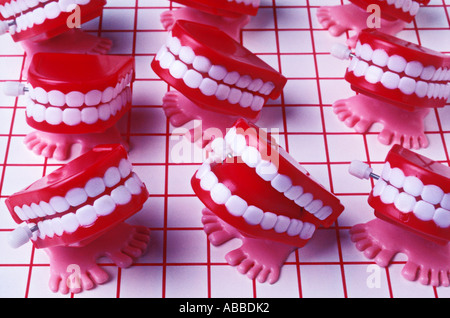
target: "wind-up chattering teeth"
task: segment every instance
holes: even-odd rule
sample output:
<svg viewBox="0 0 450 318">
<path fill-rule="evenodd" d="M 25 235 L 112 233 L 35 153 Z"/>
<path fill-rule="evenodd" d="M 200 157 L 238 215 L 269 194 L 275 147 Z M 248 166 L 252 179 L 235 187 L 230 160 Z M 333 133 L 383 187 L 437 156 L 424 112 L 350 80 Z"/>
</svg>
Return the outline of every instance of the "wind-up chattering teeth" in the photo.
<svg viewBox="0 0 450 318">
<path fill-rule="evenodd" d="M 0 0 L 0 35 L 9 32 L 15 42 L 20 42 L 26 53 L 26 59 L 24 67 L 24 76 L 26 74 L 29 64 L 35 53 L 42 52 L 86 53 L 103 54 L 108 52 L 112 44 L 110 40 L 105 38 L 101 38 L 84 32 L 80 29 L 81 24 L 98 17 L 102 14 L 103 7 L 107 4 L 105 0 Z"/>
<path fill-rule="evenodd" d="M 78 292 L 91 288 L 108 280 L 108 274 L 95 263 L 99 257 L 107 256 L 120 267 L 129 267 L 134 259 L 141 256 L 148 245 L 150 232 L 147 227 L 130 225 L 123 222 L 129 217 L 141 210 L 149 195 L 146 187 L 133 171 L 125 149 L 120 144 L 98 146 L 29 186 L 25 189 L 12 195 L 6 200 L 6 204 L 15 222 L 24 224 L 9 234 L 9 238 L 11 246 L 16 248 L 31 240 L 36 248 L 43 248 L 50 258 L 50 289 L 55 292 Z M 66 284 L 67 280 L 73 273 L 75 265 L 78 283 Z"/>
<path fill-rule="evenodd" d="M 350 49 L 340 46 L 334 48 L 332 54 L 340 58 L 351 58 L 351 62 L 345 74 L 345 79 L 351 84 L 351 88 L 359 94 L 350 98 L 336 101 L 333 105 L 333 110 L 341 121 L 358 132 L 363 133 L 367 132 L 374 123 L 379 123 L 384 126 L 377 139 L 383 144 L 389 145 L 393 143 L 400 144 L 406 148 L 412 148 L 416 149 L 428 146 L 428 140 L 424 132 L 424 120 L 430 109 L 444 106 L 450 94 L 450 56 L 398 38 L 371 29 L 367 29 L 360 32 L 354 54 Z"/>
<path fill-rule="evenodd" d="M 357 34 L 348 39 L 347 44 L 353 48 L 356 44 L 356 40 L 358 33 L 367 28 L 375 28 L 386 34 L 394 35 L 402 30 L 406 24 L 411 22 L 419 12 L 420 6 L 426 6 L 431 0 L 350 0 L 350 4 L 320 7 L 317 11 L 317 16 L 318 20 L 324 28 L 328 30 L 331 35 L 335 36 L 339 36 L 348 31 L 353 31 Z"/>
<path fill-rule="evenodd" d="M 27 94 L 26 121 L 35 131 L 27 135 L 25 143 L 29 149 L 39 155 L 60 160 L 64 160 L 70 158 L 73 145 L 80 144 L 82 154 L 98 144 L 111 143 L 120 143 L 125 144 L 114 124 L 131 108 L 131 90 L 129 85 L 134 79 L 134 58 L 125 56 L 48 53 L 37 53 L 33 58 L 28 73 L 27 84 L 12 82 L 5 85 L 4 90 L 7 95 L 16 95 Z"/>
<path fill-rule="evenodd" d="M 395 144 L 386 157 L 386 162 L 381 175 L 375 175 L 369 166 L 357 161 L 350 164 L 350 173 L 360 178 L 368 178 L 373 175 L 377 180 L 370 194 L 368 202 L 375 210 L 376 219 L 364 224 L 355 225 L 350 231 L 352 240 L 360 251 L 363 251 L 365 256 L 376 261 L 381 266 L 388 266 L 394 256 L 398 253 L 403 253 L 407 255 L 408 259 L 402 271 L 402 275 L 407 279 L 413 281 L 418 279 L 423 285 L 444 286 L 450 286 L 450 247 L 448 243 L 450 239 L 450 168 L 442 164 Z"/>
<path fill-rule="evenodd" d="M 225 134 L 227 128 L 232 126 L 236 120 L 242 117 L 254 122 L 258 120 L 262 108 L 269 98 L 277 99 L 287 81 L 282 75 L 219 29 L 198 23 L 180 20 L 175 23 L 166 43 L 160 50 L 151 64 L 152 69 L 165 81 L 178 91 L 166 93 L 163 102 L 163 107 L 172 124 L 177 127 L 185 124 L 193 120 L 201 120 L 203 131 L 211 127 L 220 129 Z M 192 140 L 195 134 L 191 133 Z"/>
<path fill-rule="evenodd" d="M 228 132 L 224 138 L 217 138 L 212 141 L 211 147 L 213 152 L 191 179 L 193 190 L 206 207 L 203 211 L 203 219 L 204 229 L 213 245 L 218 246 L 234 238 L 242 239 L 242 246 L 226 255 L 227 262 L 252 279 L 256 279 L 261 282 L 275 283 L 279 278 L 282 265 L 291 252 L 307 243 L 319 226 L 330 227 L 342 212 L 344 208 L 336 197 L 315 181 L 305 169 L 260 128 L 240 118 Z"/>
</svg>

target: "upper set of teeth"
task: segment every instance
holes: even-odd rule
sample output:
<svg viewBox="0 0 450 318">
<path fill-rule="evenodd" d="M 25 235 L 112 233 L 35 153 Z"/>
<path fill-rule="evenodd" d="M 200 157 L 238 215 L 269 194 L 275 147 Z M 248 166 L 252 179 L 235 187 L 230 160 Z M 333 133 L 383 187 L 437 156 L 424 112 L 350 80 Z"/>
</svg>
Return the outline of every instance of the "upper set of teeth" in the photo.
<svg viewBox="0 0 450 318">
<path fill-rule="evenodd" d="M 253 78 L 249 75 L 242 75 L 235 71 L 229 72 L 224 65 L 213 65 L 207 57 L 196 55 L 192 49 L 188 46 L 182 46 L 178 38 L 169 35 L 166 45 L 162 47 L 154 59 L 159 62 L 162 69 L 168 69 L 171 76 L 177 79 L 182 79 L 187 86 L 193 89 L 198 89 L 206 96 L 214 96 L 220 101 L 226 100 L 231 104 L 238 104 L 244 108 L 250 108 L 254 111 L 259 111 L 264 106 L 265 100 L 272 92 L 276 85 L 269 81 L 265 82 L 261 79 Z"/>
<path fill-rule="evenodd" d="M 403 94 L 408 95 L 415 94 L 421 98 L 427 97 L 430 98 L 447 99 L 450 94 L 450 85 L 447 84 L 450 80 L 450 69 L 440 67 L 437 69 L 431 65 L 425 66 L 419 61 L 408 61 L 400 55 L 394 55 L 390 56 L 382 49 L 373 49 L 370 44 L 366 43 L 362 44 L 358 41 L 355 51 L 355 55 L 352 59 L 347 71 L 352 72 L 357 77 L 364 77 L 367 82 L 374 84 L 380 82 L 385 88 L 392 89 L 399 89 Z"/>
<path fill-rule="evenodd" d="M 424 221 L 429 221 L 433 220 L 438 227 L 445 228 L 450 227 L 450 193 L 445 193 L 438 185 L 424 185 L 422 181 L 418 178 L 413 176 L 406 176 L 400 168 L 392 168 L 388 161 L 384 167 L 381 177 L 375 185 L 372 193 L 374 197 L 380 196 L 381 201 L 386 204 L 394 204 L 397 209 L 404 213 L 413 212 L 416 217 Z"/>
<path fill-rule="evenodd" d="M 260 0 L 226 0 L 229 2 L 237 2 L 235 3 L 240 4 L 242 3 L 249 6 L 250 5 L 251 5 L 256 8 L 257 6 L 258 8 L 260 4 Z"/>
<path fill-rule="evenodd" d="M 54 19 L 58 17 L 61 12 L 67 12 L 73 9 L 75 5 L 87 5 L 91 0 L 61 0 L 57 1 L 45 0 L 14 0 L 0 7 L 0 12 L 5 19 L 7 19 L 15 16 L 15 25 L 9 30 L 13 33 L 23 31 L 36 25 L 40 25 L 47 19 Z M 42 3 L 48 3 L 43 6 L 38 6 Z M 29 12 L 22 13 L 26 11 Z"/>
<path fill-rule="evenodd" d="M 419 3 L 415 1 L 411 0 L 378 0 L 381 1 L 386 1 L 389 5 L 393 5 L 396 9 L 400 9 L 405 13 L 409 12 L 410 15 L 413 16 L 417 15 L 418 12 L 420 7 Z"/>
</svg>

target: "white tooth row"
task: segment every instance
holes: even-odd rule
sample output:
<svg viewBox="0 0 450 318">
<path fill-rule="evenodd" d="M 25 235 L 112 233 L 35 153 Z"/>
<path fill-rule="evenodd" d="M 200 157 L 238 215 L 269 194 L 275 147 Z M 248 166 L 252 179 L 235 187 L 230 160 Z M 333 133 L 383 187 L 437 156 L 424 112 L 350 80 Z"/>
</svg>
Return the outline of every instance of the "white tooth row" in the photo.
<svg viewBox="0 0 450 318">
<path fill-rule="evenodd" d="M 405 176 L 402 170 L 398 168 L 392 168 L 388 161 L 384 167 L 381 177 L 373 189 L 372 195 L 376 197 L 380 196 L 381 201 L 386 204 L 394 204 L 397 209 L 404 213 L 413 212 L 416 217 L 424 221 L 434 221 L 436 225 L 442 228 L 446 228 L 450 227 L 450 193 L 446 193 L 439 187 L 435 185 L 424 185 L 419 178 L 412 176 Z"/>
<path fill-rule="evenodd" d="M 47 202 L 42 201 L 38 203 L 33 203 L 29 206 L 24 204 L 22 207 L 17 206 L 13 209 L 19 218 L 24 221 L 31 220 L 40 217 L 52 216 L 58 213 L 66 212 L 71 207 L 77 207 L 85 203 L 90 198 L 94 198 L 105 192 L 107 188 L 111 188 L 115 186 L 123 179 L 129 176 L 132 170 L 132 166 L 128 159 L 122 159 L 117 167 L 110 167 L 105 173 L 103 177 L 96 177 L 91 179 L 85 184 L 84 188 L 75 188 L 68 191 L 64 197 L 58 196 L 53 197 Z M 131 180 L 129 190 L 135 191 Z"/>
<path fill-rule="evenodd" d="M 450 94 L 450 86 L 448 83 L 450 80 L 450 69 L 440 67 L 437 69 L 433 66 L 424 66 L 420 61 L 414 61 L 408 62 L 402 57 L 398 55 L 389 56 L 384 50 L 380 49 L 373 50 L 369 43 L 362 44 L 358 41 L 355 51 L 355 55 L 352 59 L 347 71 L 353 72 L 356 77 L 364 77 L 367 82 L 375 84 L 380 82 L 385 88 L 392 89 L 399 89 L 403 94 L 408 95 L 415 94 L 421 98 L 427 97 L 430 98 L 447 99 Z M 383 72 L 386 66 L 390 71 Z M 400 76 L 403 72 L 406 76 Z M 369 62 L 374 63 L 369 66 Z"/>
<path fill-rule="evenodd" d="M 16 25 L 12 29 L 12 33 L 24 31 L 31 28 L 35 25 L 39 25 L 43 23 L 48 19 L 55 19 L 63 12 L 67 12 L 72 11 L 75 5 L 83 5 L 88 4 L 91 0 L 61 0 L 57 1 L 41 0 L 16 0 L 2 6 L 0 6 L 0 13 L 7 15 L 6 19 L 16 14 Z M 42 7 L 37 8 L 24 14 L 21 12 L 34 8 L 40 4 L 38 3 L 45 3 L 49 2 Z"/>
<path fill-rule="evenodd" d="M 106 121 L 121 111 L 129 103 L 131 103 L 132 96 L 130 87 L 126 87 L 119 95 L 108 103 L 94 107 L 74 108 L 46 107 L 40 104 L 36 104 L 33 100 L 29 99 L 27 104 L 26 113 L 28 117 L 32 118 L 37 122 L 46 122 L 52 125 L 58 125 L 63 123 L 69 126 L 75 126 L 82 123 L 89 124 L 96 124 L 99 120 Z"/>
<path fill-rule="evenodd" d="M 236 2 L 238 4 L 244 3 L 245 5 L 249 6 L 251 5 L 256 8 L 259 7 L 260 3 L 260 0 L 228 0 L 228 2 Z"/>
<path fill-rule="evenodd" d="M 237 217 L 242 217 L 249 224 L 254 226 L 258 225 L 265 230 L 273 230 L 278 233 L 285 233 L 290 236 L 298 236 L 304 240 L 310 239 L 313 235 L 316 228 L 314 224 L 306 222 L 296 219 L 292 219 L 286 216 L 264 211 L 256 206 L 250 205 L 243 199 L 236 195 L 232 195 L 231 191 L 223 184 L 219 182 L 217 177 L 211 170 L 210 162 L 206 161 L 197 172 L 196 178 L 200 180 L 200 185 L 203 190 L 209 191 L 212 199 L 216 204 L 225 206 L 230 214 Z"/>
<path fill-rule="evenodd" d="M 265 98 L 256 94 L 258 93 L 265 96 L 269 96 L 276 86 L 271 82 L 264 82 L 261 78 L 254 79 L 248 75 L 241 75 L 235 71 L 229 72 L 224 66 L 212 64 L 209 59 L 203 56 L 196 56 L 193 50 L 187 46 L 182 46 L 179 39 L 169 35 L 166 45 L 162 47 L 154 59 L 159 61 L 161 68 L 168 69 L 171 76 L 177 79 L 182 79 L 187 86 L 193 89 L 199 89 L 202 94 L 206 96 L 214 96 L 220 101 L 226 100 L 231 104 L 238 104 L 245 109 L 249 107 L 254 111 L 260 111 L 265 102 Z"/>
<path fill-rule="evenodd" d="M 273 163 L 263 159 L 258 149 L 252 146 L 248 146 L 244 135 L 236 133 L 236 129 L 234 128 L 228 131 L 225 138 L 225 142 L 222 138 L 215 138 L 211 145 L 213 156 L 218 156 L 219 160 L 223 160 L 229 153 L 234 157 L 240 157 L 245 164 L 251 168 L 254 168 L 257 174 L 265 181 L 269 182 L 273 188 L 287 197 L 300 207 L 303 208 L 320 220 L 324 220 L 332 214 L 332 208 L 323 204 L 320 199 L 315 199 L 312 193 L 306 192 L 302 186 L 298 185 L 294 185 L 289 176 L 278 173 L 278 167 Z"/>
<path fill-rule="evenodd" d="M 393 5 L 397 9 L 402 9 L 402 11 L 406 13 L 409 12 L 410 15 L 413 16 L 417 15 L 420 6 L 418 2 L 411 0 L 386 0 L 389 5 Z"/>
<path fill-rule="evenodd" d="M 102 91 L 98 90 L 92 90 L 85 94 L 78 91 L 73 91 L 69 93 L 65 94 L 57 90 L 52 90 L 48 92 L 40 87 L 34 88 L 28 85 L 29 97 L 41 104 L 49 104 L 58 107 L 62 107 L 66 105 L 70 107 L 80 107 L 84 105 L 89 106 L 96 106 L 102 103 L 104 104 L 110 102 L 114 99 L 130 84 L 132 77 L 132 71 L 117 83 L 115 87 L 109 87 Z"/>
</svg>

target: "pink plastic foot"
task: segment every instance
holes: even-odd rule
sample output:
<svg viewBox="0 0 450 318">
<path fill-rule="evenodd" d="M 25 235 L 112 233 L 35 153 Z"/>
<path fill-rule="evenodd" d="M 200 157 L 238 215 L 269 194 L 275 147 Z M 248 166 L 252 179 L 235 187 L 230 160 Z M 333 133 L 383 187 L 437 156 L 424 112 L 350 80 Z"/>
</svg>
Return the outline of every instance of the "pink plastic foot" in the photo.
<svg viewBox="0 0 450 318">
<path fill-rule="evenodd" d="M 251 238 L 246 236 L 220 219 L 208 209 L 203 209 L 203 214 L 202 221 L 204 225 L 204 229 L 210 241 L 214 246 L 218 246 L 234 238 L 239 238 L 243 245 L 225 255 L 226 262 L 232 266 L 237 266 L 237 270 L 242 274 L 246 275 L 252 280 L 257 279 L 261 284 L 267 281 L 272 284 L 278 281 L 281 269 L 285 261 L 290 254 L 297 247 L 274 242 L 265 239 Z"/>
<path fill-rule="evenodd" d="M 200 127 L 196 127 L 191 129 L 185 133 L 186 137 L 193 142 L 197 142 L 200 146 L 204 147 L 214 136 L 224 137 L 228 128 L 232 127 L 238 118 L 238 117 L 215 112 L 207 110 L 198 106 L 182 94 L 176 91 L 171 91 L 166 93 L 163 99 L 163 108 L 166 115 L 172 125 L 176 127 L 180 127 L 194 120 L 199 121 L 200 123 Z"/>
<path fill-rule="evenodd" d="M 186 20 L 210 25 L 219 28 L 237 41 L 239 41 L 241 29 L 250 21 L 250 17 L 246 15 L 243 15 L 237 18 L 232 18 L 217 16 L 188 7 L 184 7 L 179 9 L 166 11 L 161 14 L 160 19 L 165 30 L 170 31 L 177 20 Z"/>
<path fill-rule="evenodd" d="M 36 154 L 62 161 L 67 160 L 74 156 L 72 147 L 77 144 L 81 146 L 80 153 L 78 154 L 83 154 L 98 145 L 103 144 L 120 143 L 128 150 L 128 145 L 122 138 L 116 126 L 114 126 L 102 133 L 80 134 L 61 134 L 38 131 L 34 131 L 30 133 L 25 137 L 24 142 L 27 147 Z"/>
<path fill-rule="evenodd" d="M 409 111 L 380 100 L 360 94 L 350 98 L 336 101 L 333 105 L 333 109 L 339 120 L 343 121 L 347 126 L 353 128 L 360 133 L 366 133 L 375 122 L 382 124 L 384 129 L 378 134 L 378 140 L 384 145 L 399 144 L 408 149 L 415 149 L 426 148 L 428 145 L 428 140 L 424 132 L 424 118 L 430 113 L 428 108 L 418 109 L 414 111 Z"/>
<path fill-rule="evenodd" d="M 26 53 L 26 57 L 23 74 L 26 78 L 27 71 L 32 59 L 33 55 L 40 52 L 70 53 L 89 54 L 107 54 L 112 46 L 112 41 L 109 39 L 100 37 L 84 32 L 80 29 L 70 29 L 69 31 L 50 39 L 38 42 L 30 41 L 23 41 L 21 43 Z"/>
<path fill-rule="evenodd" d="M 96 262 L 98 258 L 105 256 L 112 260 L 116 265 L 122 268 L 130 267 L 134 259 L 140 257 L 145 251 L 150 240 L 150 232 L 148 228 L 140 226 L 132 226 L 125 223 L 121 223 L 113 229 L 99 237 L 87 245 L 80 247 L 56 247 L 44 249 L 50 259 L 50 274 L 49 287 L 54 292 L 59 292 L 66 294 L 69 292 L 76 293 L 94 288 L 97 285 L 102 284 L 108 281 L 109 276 Z"/>
<path fill-rule="evenodd" d="M 367 21 L 371 13 L 366 12 L 357 6 L 352 4 L 345 4 L 347 5 L 331 6 L 326 6 L 320 7 L 317 11 L 317 16 L 318 20 L 323 27 L 328 30 L 331 35 L 336 36 L 341 36 L 344 32 L 352 30 L 358 33 L 362 30 L 368 28 Z M 401 31 L 405 26 L 405 22 L 400 20 L 390 21 L 381 18 L 381 28 L 378 29 L 379 31 L 387 34 L 394 35 Z M 353 36 L 347 41 L 347 45 L 351 47 L 356 47 L 356 40 L 357 36 Z"/>
<path fill-rule="evenodd" d="M 402 270 L 402 275 L 407 279 L 411 281 L 418 280 L 422 285 L 443 286 L 450 286 L 450 245 L 439 245 L 414 234 L 414 233 L 379 219 L 375 219 L 367 223 L 355 225 L 350 231 L 352 241 L 356 243 L 357 249 L 364 252 L 364 255 L 370 259 L 374 259 L 379 266 L 386 267 L 397 253 L 403 253 L 407 255 L 408 260 Z"/>
</svg>

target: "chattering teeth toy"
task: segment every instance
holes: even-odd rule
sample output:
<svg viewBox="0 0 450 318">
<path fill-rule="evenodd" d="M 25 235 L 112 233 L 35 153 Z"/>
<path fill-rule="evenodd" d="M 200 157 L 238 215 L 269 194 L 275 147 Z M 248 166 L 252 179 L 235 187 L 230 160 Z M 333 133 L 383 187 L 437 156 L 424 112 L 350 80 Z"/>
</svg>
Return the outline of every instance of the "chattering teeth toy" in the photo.
<svg viewBox="0 0 450 318">
<path fill-rule="evenodd" d="M 100 16 L 102 12 L 103 8 L 106 4 L 106 0 L 0 0 L 0 35 L 9 32 L 15 42 L 20 42 L 26 53 L 26 59 L 24 67 L 24 76 L 26 75 L 29 64 L 35 53 L 42 52 L 85 53 L 103 54 L 108 52 L 112 44 L 110 40 L 85 33 L 80 29 L 81 24 Z"/>
<path fill-rule="evenodd" d="M 258 120 L 261 109 L 269 98 L 276 99 L 280 94 L 286 82 L 286 78 L 226 34 L 216 28 L 202 24 L 181 20 L 176 22 L 165 44 L 160 50 L 151 64 L 152 70 L 177 91 L 168 92 L 163 99 L 163 107 L 172 124 L 177 127 L 181 126 L 193 120 L 201 120 L 203 132 L 211 127 L 221 129 L 224 135 L 227 128 L 232 126 L 236 120 L 242 117 L 254 122 Z M 191 139 L 199 138 L 198 134 L 191 133 Z"/>
<path fill-rule="evenodd" d="M 119 144 L 114 145 L 100 145 L 70 162 L 21 191 L 12 195 L 6 200 L 6 204 L 15 222 L 22 225 L 12 232 L 9 237 L 11 246 L 16 248 L 26 243 L 31 239 L 35 248 L 43 248 L 50 258 L 50 289 L 55 292 L 59 291 L 63 293 L 76 292 L 92 288 L 97 284 L 102 284 L 108 280 L 108 274 L 95 263 L 99 257 L 107 256 L 120 267 L 130 266 L 134 258 L 141 256 L 149 242 L 149 231 L 147 227 L 129 225 L 123 222 L 142 208 L 149 195 L 145 186 L 132 170 L 132 166 L 127 157 L 127 151 Z"/>
<path fill-rule="evenodd" d="M 320 7 L 317 11 L 317 16 L 318 20 L 324 28 L 328 30 L 331 35 L 338 36 L 349 30 L 355 31 L 357 34 L 349 39 L 347 43 L 349 46 L 354 47 L 356 43 L 356 39 L 359 32 L 365 29 L 374 27 L 386 34 L 394 35 L 399 32 L 405 27 L 406 23 L 410 23 L 415 17 L 419 11 L 421 5 L 426 6 L 431 0 L 350 0 L 350 4 Z M 373 25 L 376 21 L 379 20 L 379 25 Z"/>
<path fill-rule="evenodd" d="M 278 280 L 282 265 L 291 252 L 307 243 L 319 226 L 330 227 L 344 209 L 337 198 L 314 180 L 306 170 L 302 167 L 264 131 L 240 118 L 228 132 L 224 138 L 217 138 L 212 141 L 211 147 L 213 152 L 191 179 L 193 190 L 206 207 L 203 211 L 203 219 L 204 229 L 213 245 L 218 246 L 234 238 L 242 239 L 242 246 L 226 254 L 226 259 L 229 264 L 237 267 L 238 271 L 262 283 L 267 280 L 272 284 Z"/>
<path fill-rule="evenodd" d="M 350 98 L 337 101 L 333 104 L 333 110 L 341 121 L 358 132 L 365 133 L 376 122 L 384 126 L 378 137 L 379 142 L 387 145 L 394 143 L 400 144 L 404 147 L 417 149 L 428 146 L 428 140 L 424 133 L 424 119 L 431 108 L 444 107 L 450 94 L 450 56 L 398 38 L 371 29 L 367 29 L 360 32 L 354 54 L 346 46 L 338 46 L 333 48 L 332 54 L 343 59 L 351 57 L 351 61 L 344 78 L 351 84 L 351 88 L 359 94 Z"/>
<path fill-rule="evenodd" d="M 402 271 L 402 275 L 407 279 L 413 281 L 417 279 L 424 285 L 443 286 L 450 286 L 450 247 L 448 243 L 450 239 L 450 167 L 406 149 L 398 145 L 394 145 L 388 154 L 381 176 L 375 175 L 367 164 L 356 161 L 350 165 L 350 173 L 358 177 L 367 179 L 371 176 L 377 179 L 368 200 L 369 204 L 374 208 L 377 218 L 365 224 L 355 225 L 350 231 L 352 240 L 360 251 L 363 251 L 365 256 L 376 261 L 381 266 L 388 266 L 390 262 L 397 253 L 407 254 L 408 260 Z"/>
<path fill-rule="evenodd" d="M 250 16 L 255 16 L 258 10 L 260 0 L 233 1 L 223 0 L 216 1 L 200 0 L 177 0 L 176 2 L 187 6 L 174 10 L 169 10 L 162 13 L 160 19 L 163 26 L 167 31 L 171 31 L 174 25 L 177 20 L 185 20 L 204 24 L 216 27 L 220 29 L 237 41 L 239 40 L 240 32 L 243 27 L 250 21 Z"/>
<path fill-rule="evenodd" d="M 15 83 L 6 83 L 4 89 L 6 94 L 15 96 L 27 93 L 26 119 L 28 124 L 36 130 L 28 135 L 25 139 L 25 143 L 29 149 L 39 155 L 60 160 L 64 160 L 70 157 L 73 145 L 80 144 L 82 154 L 98 144 L 111 143 L 120 143 L 125 144 L 114 124 L 131 108 L 131 90 L 129 85 L 134 78 L 134 61 L 132 57 L 107 55 L 68 54 L 51 53 L 39 53 L 34 56 L 29 69 L 27 84 Z"/>
</svg>

